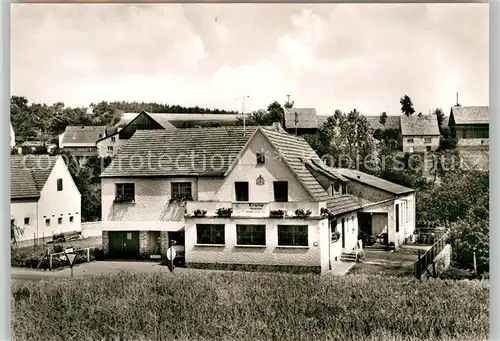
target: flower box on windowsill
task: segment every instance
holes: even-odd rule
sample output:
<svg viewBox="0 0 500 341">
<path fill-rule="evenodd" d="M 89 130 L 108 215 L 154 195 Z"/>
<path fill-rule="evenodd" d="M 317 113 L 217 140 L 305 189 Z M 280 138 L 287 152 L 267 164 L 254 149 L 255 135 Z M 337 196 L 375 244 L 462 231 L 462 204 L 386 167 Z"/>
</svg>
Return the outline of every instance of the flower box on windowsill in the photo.
<svg viewBox="0 0 500 341">
<path fill-rule="evenodd" d="M 310 210 L 305 211 L 302 209 L 297 209 L 295 212 L 295 216 L 299 218 L 308 218 L 312 213 L 312 211 Z"/>
<path fill-rule="evenodd" d="M 340 237 L 340 232 L 336 231 L 332 234 L 331 238 L 331 242 L 335 242 L 339 241 Z"/>
<path fill-rule="evenodd" d="M 172 196 L 169 202 L 170 203 L 176 203 L 183 204 L 187 201 L 191 201 L 193 200 L 192 196 Z"/>
<path fill-rule="evenodd" d="M 231 217 L 232 213 L 233 213 L 233 209 L 231 208 L 219 208 L 218 210 L 217 208 L 216 215 L 219 217 Z"/>
<path fill-rule="evenodd" d="M 205 217 L 207 212 L 208 211 L 204 210 L 197 209 L 193 211 L 193 216 L 196 217 Z"/>
<path fill-rule="evenodd" d="M 273 218 L 283 218 L 285 216 L 285 212 L 282 210 L 271 210 L 270 213 L 270 217 Z"/>
<path fill-rule="evenodd" d="M 115 203 L 135 203 L 135 202 L 134 198 L 129 197 L 125 196 L 117 196 L 114 200 Z"/>
</svg>

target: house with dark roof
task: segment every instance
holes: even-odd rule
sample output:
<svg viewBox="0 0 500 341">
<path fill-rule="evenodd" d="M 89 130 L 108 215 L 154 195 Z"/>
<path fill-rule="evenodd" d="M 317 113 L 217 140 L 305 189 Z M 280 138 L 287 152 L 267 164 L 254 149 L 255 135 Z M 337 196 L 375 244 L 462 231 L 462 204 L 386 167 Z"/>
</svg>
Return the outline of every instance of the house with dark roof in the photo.
<svg viewBox="0 0 500 341">
<path fill-rule="evenodd" d="M 77 159 L 83 163 L 87 157 L 98 155 L 96 142 L 106 134 L 106 126 L 67 126 L 64 132 L 59 137 L 59 148 L 64 151 L 68 152 Z"/>
<path fill-rule="evenodd" d="M 457 137 L 457 147 L 487 147 L 489 144 L 489 106 L 454 106 L 451 108 L 448 125 L 453 136 Z"/>
<path fill-rule="evenodd" d="M 24 242 L 31 242 L 58 234 L 63 234 L 75 232 L 81 232 L 81 196 L 62 157 L 58 156 L 38 155 L 12 155 L 10 161 L 11 182 L 10 187 L 11 209 L 11 224 L 18 226 L 23 233 L 16 240 Z"/>
<path fill-rule="evenodd" d="M 440 131 L 436 115 L 424 115 L 420 116 L 416 115 L 408 116 L 402 115 L 400 118 L 401 133 L 403 140 L 403 152 L 407 152 L 411 153 L 416 152 L 429 152 L 438 149 L 440 142 Z"/>
<path fill-rule="evenodd" d="M 360 235 L 365 245 L 381 244 L 385 245 L 393 243 L 396 248 L 405 243 L 410 243 L 414 241 L 415 221 L 416 223 L 415 213 L 416 203 L 415 190 L 399 185 L 377 177 L 354 169 L 339 168 L 335 171 L 348 181 L 346 187 L 347 193 L 356 198 L 362 208 L 358 212 L 358 222 Z"/>
<path fill-rule="evenodd" d="M 115 127 L 107 130 L 107 135 L 102 137 L 96 141 L 98 155 L 103 158 L 106 157 L 113 157 L 120 149 L 133 135 L 138 130 L 153 130 L 157 129 L 162 130 L 174 130 L 178 129 L 168 121 L 168 114 L 152 114 L 144 111 L 136 115 L 129 113 L 125 114 Z"/>
<path fill-rule="evenodd" d="M 358 212 L 363 210 L 363 203 L 349 191 L 349 179 L 336 170 L 327 168 L 304 139 L 285 132 L 277 126 L 269 127 L 228 127 L 167 130 L 137 131 L 123 147 L 101 175 L 103 248 L 108 258 L 162 257 L 173 240 L 177 242 L 176 247 L 183 250 L 186 265 L 199 268 L 216 266 L 260 268 L 277 267 L 293 271 L 304 270 L 316 272 L 327 271 L 357 252 L 358 230 Z"/>
</svg>

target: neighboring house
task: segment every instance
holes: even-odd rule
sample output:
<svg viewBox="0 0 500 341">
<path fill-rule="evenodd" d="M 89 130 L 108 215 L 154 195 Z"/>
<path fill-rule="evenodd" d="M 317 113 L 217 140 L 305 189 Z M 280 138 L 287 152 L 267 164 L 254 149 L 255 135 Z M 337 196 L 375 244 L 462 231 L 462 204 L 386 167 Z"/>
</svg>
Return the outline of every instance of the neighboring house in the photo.
<svg viewBox="0 0 500 341">
<path fill-rule="evenodd" d="M 466 107 L 462 106 L 455 106 L 451 108 L 448 124 L 452 133 L 457 139 L 457 147 L 487 147 L 489 144 L 489 106 L 470 106 Z"/>
<path fill-rule="evenodd" d="M 349 193 L 349 180 L 336 171 L 326 167 L 304 139 L 282 132 L 279 127 L 221 127 L 217 128 L 137 131 L 101 175 L 103 248 L 107 258 L 121 258 L 160 257 L 164 255 L 172 239 L 184 247 L 186 265 L 192 267 L 277 267 L 282 269 L 320 272 L 332 269 L 342 256 L 355 250 L 358 237 L 358 211 L 364 209 L 357 199 Z M 224 208 L 232 212 L 230 216 L 223 216 Z M 306 216 L 300 216 L 300 210 L 307 212 Z M 385 195 L 375 202 L 386 200 Z"/>
<path fill-rule="evenodd" d="M 365 116 L 370 127 L 374 132 L 378 130 L 386 130 L 390 129 L 398 131 L 401 131 L 401 124 L 400 115 L 395 115 L 387 116 L 385 121 L 383 125 L 380 121 L 380 115 L 374 115 L 372 116 Z"/>
<path fill-rule="evenodd" d="M 397 247 L 402 244 L 412 242 L 416 223 L 415 210 L 416 201 L 414 190 L 385 180 L 353 169 L 335 169 L 339 174 L 348 180 L 346 187 L 348 193 L 357 198 L 363 209 L 358 212 L 359 230 L 373 239 L 380 237 L 385 233 L 387 237 L 386 243 L 393 243 Z"/>
<path fill-rule="evenodd" d="M 37 240 L 57 234 L 81 231 L 81 196 L 70 174 L 62 157 L 58 156 L 38 155 L 26 155 L 24 156 L 11 156 L 10 162 L 11 180 L 10 190 L 11 194 L 11 222 L 23 230 L 23 234 L 17 238 L 21 241 Z"/>
<path fill-rule="evenodd" d="M 12 126 L 12 124 L 10 124 L 10 148 L 13 149 L 15 147 L 16 143 L 15 138 L 15 134 L 14 130 Z"/>
<path fill-rule="evenodd" d="M 106 126 L 67 126 L 63 135 L 62 138 L 60 136 L 60 142 L 59 146 L 62 151 L 66 151 L 76 158 L 79 162 L 83 162 L 87 158 L 91 156 L 98 156 L 96 141 L 104 137 L 106 133 Z"/>
<path fill-rule="evenodd" d="M 411 153 L 416 152 L 429 152 L 438 149 L 440 141 L 440 134 L 439 127 L 436 115 L 424 115 L 420 116 L 416 115 L 408 116 L 403 115 L 400 117 L 401 123 L 401 133 L 403 141 L 403 152 L 407 152 Z"/>
<path fill-rule="evenodd" d="M 298 134 L 315 133 L 319 127 L 318 118 L 316 113 L 316 109 L 312 108 L 291 108 L 289 109 L 285 109 L 284 118 L 284 128 L 288 133 L 293 134 Z"/>
<path fill-rule="evenodd" d="M 108 129 L 108 134 L 104 137 L 98 139 L 96 143 L 98 151 L 99 157 L 113 157 L 120 149 L 133 135 L 138 130 L 152 130 L 156 129 L 169 130 L 177 130 L 168 120 L 168 114 L 151 114 L 146 112 L 142 112 L 129 121 L 130 114 L 122 118 L 114 132 L 112 132 Z"/>
</svg>

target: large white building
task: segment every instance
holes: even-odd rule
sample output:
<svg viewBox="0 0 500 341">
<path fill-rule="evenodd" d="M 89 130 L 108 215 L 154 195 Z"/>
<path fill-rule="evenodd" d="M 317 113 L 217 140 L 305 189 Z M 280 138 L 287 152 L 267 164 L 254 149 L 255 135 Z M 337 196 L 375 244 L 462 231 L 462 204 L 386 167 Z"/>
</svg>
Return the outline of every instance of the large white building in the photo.
<svg viewBox="0 0 500 341">
<path fill-rule="evenodd" d="M 367 201 L 353 195 L 350 180 L 339 171 L 325 166 L 304 139 L 286 133 L 279 127 L 226 127 L 218 128 L 137 131 L 102 174 L 102 215 L 103 245 L 107 257 L 121 258 L 158 257 L 164 254 L 172 239 L 184 246 L 186 265 L 192 267 L 241 267 L 274 268 L 318 272 L 330 270 L 346 254 L 353 252 L 357 243 L 359 230 L 358 215 Z M 411 236 L 415 227 L 409 221 L 400 229 L 387 220 L 388 242 L 394 242 L 396 247 Z M 394 206 L 387 218 L 396 221 L 394 214 L 410 216 L 411 206 Z M 388 203 L 387 197 L 370 201 Z M 397 221 L 402 227 L 407 218 Z"/>
</svg>

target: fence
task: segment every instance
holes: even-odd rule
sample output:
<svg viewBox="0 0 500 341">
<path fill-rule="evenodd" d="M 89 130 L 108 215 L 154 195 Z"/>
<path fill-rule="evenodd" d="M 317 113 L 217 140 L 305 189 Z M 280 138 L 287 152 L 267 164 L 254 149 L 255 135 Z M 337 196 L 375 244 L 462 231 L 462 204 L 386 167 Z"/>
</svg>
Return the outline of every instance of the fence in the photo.
<svg viewBox="0 0 500 341">
<path fill-rule="evenodd" d="M 446 240 L 448 236 L 448 232 L 446 232 L 432 245 L 430 249 L 425 252 L 421 257 L 419 250 L 418 260 L 414 264 L 414 271 L 417 278 L 421 279 L 424 274 L 429 271 L 429 268 L 432 264 L 433 268 L 433 275 L 436 276 L 435 264 L 434 260 L 444 248 L 446 245 Z"/>
<path fill-rule="evenodd" d="M 422 244 L 433 244 L 438 240 L 447 232 L 447 228 L 421 228 L 421 227 L 415 229 L 416 241 L 417 243 Z"/>
<path fill-rule="evenodd" d="M 95 252 L 98 248 L 94 246 L 76 250 L 68 249 L 62 252 L 53 253 L 48 255 L 49 261 L 49 269 L 52 270 L 52 269 L 67 265 L 68 260 L 65 252 L 70 252 L 76 253 L 76 257 L 74 263 L 74 264 L 78 264 L 92 261 L 100 257 L 95 254 Z M 58 258 L 54 259 L 55 256 L 59 256 Z"/>
</svg>

